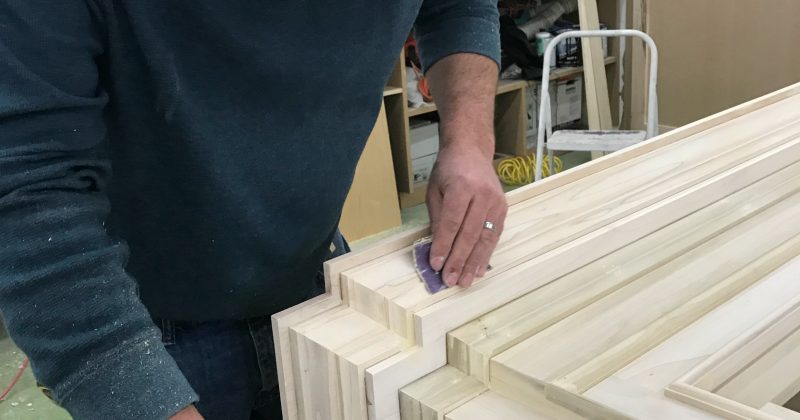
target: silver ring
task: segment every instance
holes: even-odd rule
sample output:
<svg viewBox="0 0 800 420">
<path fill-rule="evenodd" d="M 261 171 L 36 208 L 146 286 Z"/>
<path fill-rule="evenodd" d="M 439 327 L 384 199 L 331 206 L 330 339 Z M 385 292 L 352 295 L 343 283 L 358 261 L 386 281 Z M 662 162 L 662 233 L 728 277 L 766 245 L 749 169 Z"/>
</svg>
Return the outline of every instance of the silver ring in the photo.
<svg viewBox="0 0 800 420">
<path fill-rule="evenodd" d="M 495 227 L 494 223 L 489 221 L 485 221 L 484 224 L 484 228 L 493 231 L 495 231 Z"/>
</svg>

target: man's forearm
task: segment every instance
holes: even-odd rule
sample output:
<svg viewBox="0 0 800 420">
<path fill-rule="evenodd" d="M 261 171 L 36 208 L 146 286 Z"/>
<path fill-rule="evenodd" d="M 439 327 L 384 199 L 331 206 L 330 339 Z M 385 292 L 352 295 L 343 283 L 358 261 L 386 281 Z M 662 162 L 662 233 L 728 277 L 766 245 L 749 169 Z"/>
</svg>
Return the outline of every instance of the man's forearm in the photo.
<svg viewBox="0 0 800 420">
<path fill-rule="evenodd" d="M 479 54 L 460 53 L 447 56 L 436 62 L 428 72 L 433 95 L 438 107 L 441 122 L 439 155 L 428 186 L 427 201 L 434 238 L 431 250 L 431 266 L 438 271 L 442 271 L 445 282 L 449 285 L 469 286 L 475 278 L 485 275 L 489 259 L 502 231 L 507 208 L 504 196 L 491 163 L 494 150 L 494 103 L 498 69 L 495 61 Z"/>
<path fill-rule="evenodd" d="M 491 59 L 481 55 L 468 53 L 460 53 L 448 56 L 437 62 L 427 73 L 433 96 L 438 108 L 442 127 L 441 148 L 460 147 L 478 147 L 487 158 L 492 158 L 494 150 L 494 103 L 498 77 L 498 68 L 496 63 Z"/>
</svg>

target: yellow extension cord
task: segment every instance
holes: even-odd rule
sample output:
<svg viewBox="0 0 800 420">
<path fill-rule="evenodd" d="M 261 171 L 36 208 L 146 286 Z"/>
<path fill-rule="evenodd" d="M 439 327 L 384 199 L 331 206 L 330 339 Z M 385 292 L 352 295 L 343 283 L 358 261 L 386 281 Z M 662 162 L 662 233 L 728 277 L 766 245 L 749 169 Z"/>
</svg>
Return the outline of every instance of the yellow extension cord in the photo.
<svg viewBox="0 0 800 420">
<path fill-rule="evenodd" d="M 498 175 L 501 181 L 507 185 L 525 185 L 533 182 L 535 178 L 535 166 L 536 158 L 534 153 L 530 155 L 506 158 L 499 162 L 496 169 Z M 545 156 L 543 160 L 543 178 L 550 176 L 549 157 Z M 563 168 L 563 162 L 558 157 L 554 157 L 554 168 L 556 173 L 560 173 Z"/>
</svg>

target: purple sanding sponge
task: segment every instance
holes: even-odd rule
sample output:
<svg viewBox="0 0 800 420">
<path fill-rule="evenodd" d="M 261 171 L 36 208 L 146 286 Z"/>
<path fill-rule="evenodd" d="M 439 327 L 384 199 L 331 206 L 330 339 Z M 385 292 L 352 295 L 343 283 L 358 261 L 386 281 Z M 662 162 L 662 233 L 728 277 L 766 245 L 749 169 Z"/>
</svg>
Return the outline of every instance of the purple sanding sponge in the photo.
<svg viewBox="0 0 800 420">
<path fill-rule="evenodd" d="M 434 270 L 430 264 L 430 255 L 432 243 L 430 238 L 426 238 L 415 243 L 413 250 L 413 256 L 416 270 L 429 293 L 434 294 L 448 287 L 443 280 L 440 272 Z"/>
</svg>

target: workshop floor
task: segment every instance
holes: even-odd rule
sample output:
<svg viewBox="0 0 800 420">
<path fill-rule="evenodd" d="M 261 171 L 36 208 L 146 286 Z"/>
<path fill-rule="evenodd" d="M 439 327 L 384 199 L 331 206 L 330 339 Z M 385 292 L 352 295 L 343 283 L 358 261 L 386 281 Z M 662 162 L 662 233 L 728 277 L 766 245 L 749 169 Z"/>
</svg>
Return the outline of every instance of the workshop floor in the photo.
<svg viewBox="0 0 800 420">
<path fill-rule="evenodd" d="M 71 418 L 66 412 L 44 396 L 37 388 L 29 367 L 21 379 L 4 401 L 0 401 L 0 420 L 70 420 Z M 20 365 L 24 359 L 24 355 L 19 351 L 10 339 L 0 329 L 0 393 L 7 386 L 16 374 Z M 352 249 L 360 249 L 387 237 L 400 232 L 422 226 L 428 223 L 428 214 L 425 206 L 421 205 L 402 210 L 403 226 L 351 243 Z M 566 169 L 582 164 L 590 160 L 589 154 L 581 152 L 566 153 L 561 157 Z"/>
<path fill-rule="evenodd" d="M 0 419 L 5 420 L 68 420 L 72 418 L 66 412 L 56 405 L 39 391 L 29 367 L 27 368 L 20 380 L 5 399 L 0 402 Z M 0 392 L 7 387 L 16 374 L 25 357 L 14 345 L 8 337 L 0 339 Z"/>
</svg>

